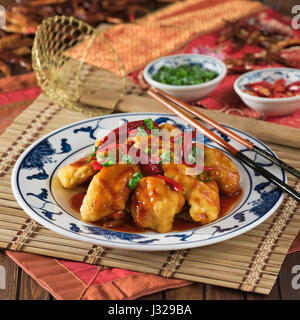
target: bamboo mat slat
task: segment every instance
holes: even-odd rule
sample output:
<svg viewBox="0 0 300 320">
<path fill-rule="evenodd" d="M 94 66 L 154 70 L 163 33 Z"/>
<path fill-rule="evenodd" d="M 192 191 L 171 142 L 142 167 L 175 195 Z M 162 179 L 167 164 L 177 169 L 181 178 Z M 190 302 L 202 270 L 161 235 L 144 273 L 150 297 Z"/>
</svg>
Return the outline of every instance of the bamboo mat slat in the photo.
<svg viewBox="0 0 300 320">
<path fill-rule="evenodd" d="M 142 252 L 111 249 L 67 238 L 40 225 L 28 217 L 18 205 L 13 196 L 10 185 L 10 175 L 15 162 L 23 151 L 38 138 L 60 127 L 76 121 L 86 119 L 84 115 L 58 106 L 52 103 L 42 94 L 24 111 L 18 116 L 0 138 L 0 152 L 2 159 L 0 166 L 0 244 L 1 248 L 90 263 L 105 267 L 117 267 L 174 278 L 238 289 L 249 292 L 268 294 L 273 286 L 287 252 L 292 242 L 299 230 L 300 220 L 300 208 L 293 199 L 286 197 L 280 208 L 262 224 L 242 235 L 227 241 L 204 247 L 176 251 L 156 252 Z M 244 130 L 260 139 L 267 141 L 269 145 L 283 159 L 296 167 L 300 168 L 300 155 L 299 130 L 280 126 L 260 121 L 221 114 L 217 112 L 205 110 L 203 112 L 226 124 Z M 119 111 L 142 112 L 166 112 L 156 102 L 142 95 L 137 95 L 133 93 L 124 97 L 119 105 Z M 289 177 L 289 184 L 299 187 L 298 180 Z"/>
</svg>

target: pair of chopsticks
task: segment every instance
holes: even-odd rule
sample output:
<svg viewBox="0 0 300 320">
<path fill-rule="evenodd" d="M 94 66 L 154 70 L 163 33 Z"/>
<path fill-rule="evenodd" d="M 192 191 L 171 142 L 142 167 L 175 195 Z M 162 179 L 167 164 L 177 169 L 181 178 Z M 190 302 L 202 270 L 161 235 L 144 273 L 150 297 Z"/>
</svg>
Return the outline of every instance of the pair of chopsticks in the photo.
<svg viewBox="0 0 300 320">
<path fill-rule="evenodd" d="M 179 107 L 192 114 L 197 118 L 210 125 L 243 145 L 250 150 L 254 151 L 290 173 L 300 179 L 300 172 L 296 169 L 263 150 L 249 141 L 244 139 L 238 135 L 206 116 L 197 111 L 182 101 L 157 88 L 152 88 L 148 90 L 148 94 L 174 113 L 180 118 L 207 137 L 221 146 L 232 155 L 274 184 L 282 190 L 287 193 L 295 199 L 300 202 L 300 194 L 277 177 L 268 171 L 241 152 L 193 118 L 182 111 Z"/>
</svg>

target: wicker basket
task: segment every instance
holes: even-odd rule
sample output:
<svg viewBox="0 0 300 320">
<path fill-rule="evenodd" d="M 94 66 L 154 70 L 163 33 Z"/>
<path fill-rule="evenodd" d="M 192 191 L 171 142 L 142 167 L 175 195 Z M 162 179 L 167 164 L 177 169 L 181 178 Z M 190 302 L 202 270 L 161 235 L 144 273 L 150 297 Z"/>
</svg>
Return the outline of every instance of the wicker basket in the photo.
<svg viewBox="0 0 300 320">
<path fill-rule="evenodd" d="M 89 116 L 108 114 L 115 111 L 116 106 L 126 91 L 126 84 L 122 64 L 115 51 L 109 42 L 103 35 L 103 33 L 84 22 L 72 17 L 60 16 L 56 16 L 44 20 L 39 27 L 36 33 L 32 51 L 32 55 L 33 67 L 37 77 L 38 82 L 43 92 L 54 102 L 63 107 L 78 111 L 85 113 Z M 118 66 L 118 75 L 104 68 L 96 68 L 86 63 L 85 60 L 88 52 L 92 47 L 95 39 L 97 39 L 97 43 L 101 42 L 102 47 L 110 52 L 107 59 L 115 59 L 114 63 Z M 79 59 L 74 59 L 70 53 L 75 48 L 80 45 L 84 50 Z M 110 86 L 109 81 L 120 84 L 118 90 L 114 90 L 114 94 L 110 95 L 106 92 Z M 106 97 L 99 102 L 93 103 L 93 99 L 97 100 L 102 93 L 106 93 Z M 103 65 L 107 65 L 107 61 L 103 61 Z M 91 99 L 96 92 L 98 95 Z M 101 55 L 105 59 L 106 55 Z"/>
</svg>

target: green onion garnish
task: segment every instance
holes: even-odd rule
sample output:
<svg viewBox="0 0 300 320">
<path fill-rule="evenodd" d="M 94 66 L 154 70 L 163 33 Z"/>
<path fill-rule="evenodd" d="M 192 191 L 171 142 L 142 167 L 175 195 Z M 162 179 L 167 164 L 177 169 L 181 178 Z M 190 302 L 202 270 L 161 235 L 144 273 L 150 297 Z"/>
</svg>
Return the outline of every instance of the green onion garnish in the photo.
<svg viewBox="0 0 300 320">
<path fill-rule="evenodd" d="M 139 182 L 142 178 L 143 176 L 141 172 L 137 172 L 137 174 L 136 172 L 130 180 L 129 179 L 128 188 L 131 190 L 135 190 L 135 189 L 137 186 Z"/>
<path fill-rule="evenodd" d="M 209 182 L 210 180 L 210 179 L 206 173 L 205 172 L 201 172 L 203 173 L 197 175 L 197 178 L 203 182 Z"/>
<path fill-rule="evenodd" d="M 196 158 L 193 154 L 192 151 L 189 155 L 188 153 L 188 160 L 187 158 L 188 162 L 188 163 L 193 164 L 196 162 Z"/>
<path fill-rule="evenodd" d="M 104 167 L 107 167 L 112 165 L 115 164 L 114 160 L 112 158 L 108 157 L 105 161 L 106 162 L 102 163 L 103 168 Z"/>
<path fill-rule="evenodd" d="M 218 73 L 212 70 L 204 69 L 199 65 L 196 64 L 192 65 L 182 65 L 172 68 L 163 65 L 153 77 L 154 80 L 163 83 L 173 85 L 192 85 L 204 83 L 213 79 L 217 77 Z"/>
<path fill-rule="evenodd" d="M 148 136 L 148 135 L 144 128 L 140 126 L 137 128 L 138 131 L 136 135 L 137 136 Z"/>
<path fill-rule="evenodd" d="M 182 144 L 183 142 L 183 137 L 181 137 L 176 140 L 175 141 L 176 144 Z"/>
<path fill-rule="evenodd" d="M 149 130 L 153 129 L 154 123 L 153 125 L 153 120 L 150 118 L 146 119 L 145 118 L 144 122 L 148 130 L 149 128 Z"/>
<path fill-rule="evenodd" d="M 126 163 L 127 164 L 131 164 L 133 160 L 133 159 L 130 155 L 126 154 L 122 157 L 121 161 Z"/>
<path fill-rule="evenodd" d="M 89 163 L 93 160 L 96 159 L 96 153 L 98 149 L 98 148 L 96 145 L 94 148 L 94 152 L 93 153 L 89 155 L 88 161 Z"/>
<path fill-rule="evenodd" d="M 170 163 L 173 159 L 172 153 L 169 151 L 164 151 L 160 157 L 161 161 L 160 160 L 160 164 L 163 163 Z"/>
<path fill-rule="evenodd" d="M 192 164 L 196 163 L 196 157 L 198 156 L 202 156 L 203 154 L 203 150 L 198 148 L 195 146 L 193 146 L 191 151 L 189 155 L 188 156 L 188 162 Z"/>
</svg>

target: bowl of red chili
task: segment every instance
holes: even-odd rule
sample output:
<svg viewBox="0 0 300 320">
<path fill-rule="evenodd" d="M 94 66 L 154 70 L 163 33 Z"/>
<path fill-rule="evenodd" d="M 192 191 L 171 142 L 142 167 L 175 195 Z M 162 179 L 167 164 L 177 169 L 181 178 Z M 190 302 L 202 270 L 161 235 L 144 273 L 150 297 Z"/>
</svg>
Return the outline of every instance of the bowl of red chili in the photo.
<svg viewBox="0 0 300 320">
<path fill-rule="evenodd" d="M 263 113 L 267 115 L 271 115 L 276 116 L 289 114 L 294 112 L 300 108 L 300 70 L 291 68 L 266 68 L 249 72 L 237 78 L 234 84 L 234 89 L 235 91 L 246 105 L 255 110 Z"/>
</svg>

